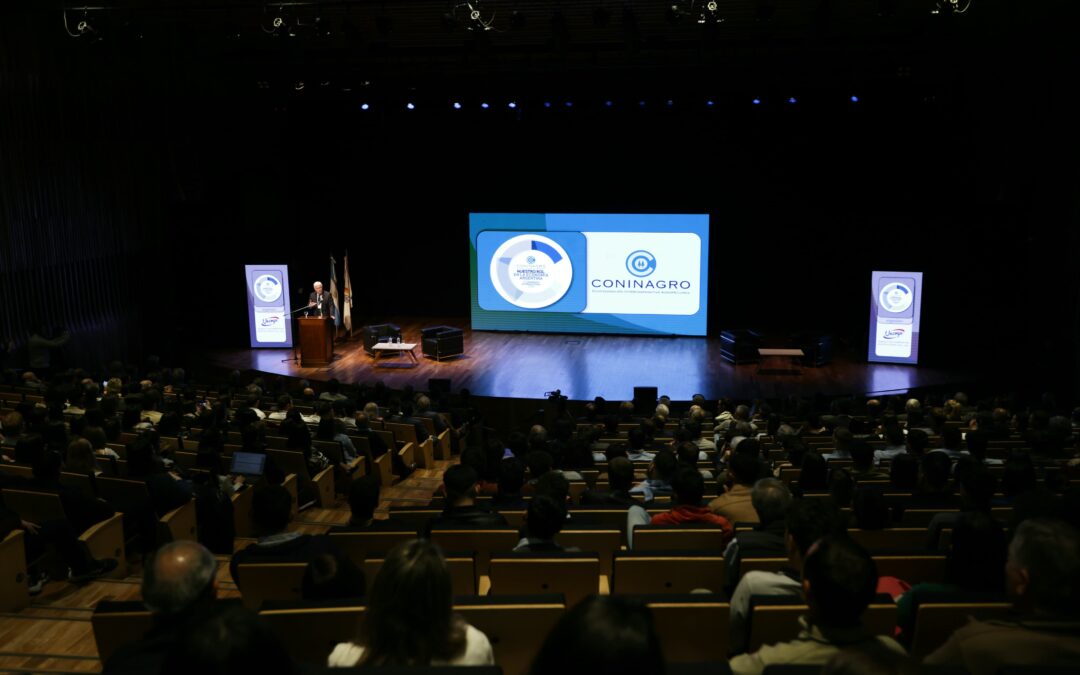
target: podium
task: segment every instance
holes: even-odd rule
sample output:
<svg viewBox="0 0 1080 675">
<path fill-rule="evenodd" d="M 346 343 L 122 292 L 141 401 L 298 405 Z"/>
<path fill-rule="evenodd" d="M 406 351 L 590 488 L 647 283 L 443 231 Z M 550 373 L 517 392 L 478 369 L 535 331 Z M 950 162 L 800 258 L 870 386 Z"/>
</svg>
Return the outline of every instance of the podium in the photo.
<svg viewBox="0 0 1080 675">
<path fill-rule="evenodd" d="M 332 318 L 327 317 L 298 317 L 299 328 L 298 332 L 302 367 L 324 367 L 329 365 L 333 356 L 333 339 L 334 331 Z"/>
</svg>

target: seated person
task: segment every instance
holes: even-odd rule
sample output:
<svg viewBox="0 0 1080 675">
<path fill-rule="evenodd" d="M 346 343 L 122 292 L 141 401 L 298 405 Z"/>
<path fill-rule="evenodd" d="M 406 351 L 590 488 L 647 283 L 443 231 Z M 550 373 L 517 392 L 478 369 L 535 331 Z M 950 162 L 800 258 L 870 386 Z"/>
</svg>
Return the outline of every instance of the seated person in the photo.
<svg viewBox="0 0 1080 675">
<path fill-rule="evenodd" d="M 861 617 L 875 596 L 878 581 L 875 565 L 868 553 L 844 534 L 820 539 L 809 548 L 804 562 L 800 591 L 808 606 L 808 614 L 800 619 L 802 630 L 794 641 L 764 646 L 755 652 L 734 657 L 729 664 L 734 675 L 761 675 L 769 665 L 823 665 L 842 649 L 879 641 L 882 648 L 895 652 L 900 658 L 905 655 L 903 648 L 890 637 L 870 635 L 862 626 Z"/>
<path fill-rule="evenodd" d="M 498 492 L 491 500 L 491 507 L 497 510 L 517 510 L 524 509 L 528 506 L 521 493 L 524 485 L 525 466 L 522 461 L 514 457 L 499 461 Z"/>
<path fill-rule="evenodd" d="M 614 457 L 608 465 L 609 490 L 601 491 L 593 489 L 586 490 L 580 497 L 581 506 L 608 506 L 629 507 L 637 503 L 630 493 L 633 484 L 634 470 L 632 462 L 625 457 Z"/>
<path fill-rule="evenodd" d="M 708 507 L 711 512 L 721 516 L 733 523 L 758 523 L 758 516 L 751 502 L 752 486 L 756 483 L 760 470 L 760 463 L 756 456 L 735 452 L 731 457 L 728 467 L 724 493 L 709 503 Z"/>
<path fill-rule="evenodd" d="M 801 499 L 792 502 L 787 513 L 784 540 L 788 564 L 780 572 L 762 571 L 751 571 L 741 576 L 731 597 L 730 636 L 730 647 L 733 653 L 740 653 L 745 650 L 751 597 L 757 595 L 797 596 L 801 591 L 801 571 L 804 558 L 813 543 L 827 535 L 845 532 L 845 516 L 829 499 Z"/>
<path fill-rule="evenodd" d="M 252 499 L 252 522 L 258 541 L 234 554 L 230 563 L 230 572 L 235 583 L 242 589 L 242 581 L 239 574 L 239 565 L 246 564 L 289 562 L 309 562 L 317 556 L 325 554 L 337 555 L 338 551 L 332 541 L 325 535 L 312 535 L 286 531 L 290 521 L 293 497 L 283 486 L 266 484 L 255 487 Z"/>
<path fill-rule="evenodd" d="M 461 527 L 507 527 L 508 523 L 502 515 L 476 504 L 476 484 L 478 479 L 477 472 L 471 467 L 461 464 L 449 467 L 444 473 L 443 481 L 446 498 L 446 506 L 443 513 L 431 519 L 426 528 L 428 534 L 432 528 Z"/>
<path fill-rule="evenodd" d="M 730 521 L 721 516 L 711 513 L 708 508 L 701 504 L 704 493 L 704 480 L 696 468 L 682 466 L 677 470 L 672 481 L 674 493 L 671 511 L 649 517 L 648 513 L 643 507 L 635 505 L 628 510 L 627 532 L 629 546 L 633 549 L 633 529 L 638 525 L 650 524 L 655 525 L 678 525 L 698 523 L 717 526 L 723 530 L 725 542 L 733 536 L 733 527 Z"/>
<path fill-rule="evenodd" d="M 387 519 L 376 519 L 374 515 L 380 500 L 380 489 L 378 478 L 373 475 L 365 475 L 352 481 L 349 486 L 348 498 L 351 513 L 350 522 L 346 525 L 331 527 L 330 532 L 404 531 L 410 529 Z"/>
<path fill-rule="evenodd" d="M 874 463 L 879 465 L 886 461 L 890 461 L 899 455 L 907 453 L 907 445 L 903 429 L 893 420 L 884 425 L 883 434 L 886 443 L 884 449 L 873 451 Z"/>
<path fill-rule="evenodd" d="M 646 502 L 652 501 L 657 496 L 664 496 L 673 494 L 671 480 L 678 466 L 677 456 L 669 450 L 662 450 L 656 454 L 648 470 L 648 478 L 630 490 L 631 497 L 640 495 Z M 629 459 L 633 460 L 632 455 Z"/>
<path fill-rule="evenodd" d="M 325 554 L 313 558 L 307 566 L 302 582 L 302 599 L 310 601 L 351 599 L 362 598 L 365 592 L 363 571 L 348 557 Z"/>
<path fill-rule="evenodd" d="M 948 641 L 924 660 L 924 664 L 962 667 L 974 675 L 993 675 L 1003 666 L 1076 666 L 1080 659 L 1080 532 L 1063 521 L 1039 518 L 1025 521 L 1019 525 L 1009 546 L 1006 568 L 1006 588 L 1019 615 L 1017 619 L 990 621 L 972 621 L 955 632 Z"/>
<path fill-rule="evenodd" d="M 881 481 L 888 480 L 889 476 L 886 471 L 875 468 L 874 463 L 875 453 L 871 445 L 866 440 L 855 440 L 851 447 L 851 455 L 853 463 L 851 474 L 856 481 Z"/>
<path fill-rule="evenodd" d="M 567 521 L 566 503 L 560 503 L 557 499 L 545 494 L 540 494 L 531 499 L 527 510 L 525 535 L 514 548 L 513 552 L 529 552 L 533 553 L 550 552 L 558 552 L 577 549 L 572 547 L 568 550 L 555 542 L 555 536 L 560 532 Z"/>
<path fill-rule="evenodd" d="M 758 517 L 758 522 L 752 531 L 741 532 L 737 533 L 725 550 L 727 590 L 728 596 L 732 595 L 738 582 L 740 574 L 740 562 L 742 558 L 777 557 L 785 557 L 787 550 L 785 545 L 786 519 L 792 500 L 791 492 L 785 484 L 776 478 L 764 478 L 757 481 L 751 491 L 751 502 Z"/>
</svg>

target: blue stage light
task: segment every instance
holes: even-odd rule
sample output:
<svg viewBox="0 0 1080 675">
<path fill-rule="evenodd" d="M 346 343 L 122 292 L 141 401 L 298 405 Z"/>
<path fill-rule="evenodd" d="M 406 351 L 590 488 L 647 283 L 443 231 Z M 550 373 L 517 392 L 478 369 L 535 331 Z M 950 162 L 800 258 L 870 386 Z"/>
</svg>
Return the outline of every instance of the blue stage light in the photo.
<svg viewBox="0 0 1080 675">
<path fill-rule="evenodd" d="M 758 98 L 754 98 L 752 101 L 753 105 L 759 105 L 761 104 L 761 100 Z"/>
<path fill-rule="evenodd" d="M 359 107 L 364 111 L 369 110 L 370 106 L 368 105 L 370 104 L 364 103 Z"/>
<path fill-rule="evenodd" d="M 482 102 L 481 104 L 481 108 L 486 110 L 487 109 L 489 108 L 489 104 L 486 102 Z"/>
<path fill-rule="evenodd" d="M 459 110 L 463 107 L 462 106 L 460 102 L 454 102 L 452 105 L 455 110 Z"/>
<path fill-rule="evenodd" d="M 415 109 L 415 105 L 411 102 L 409 102 L 408 104 L 407 102 L 406 108 L 409 110 L 413 110 Z"/>
<path fill-rule="evenodd" d="M 796 98 L 795 97 L 791 97 L 788 99 L 788 103 L 791 104 L 796 104 L 797 102 Z"/>
<path fill-rule="evenodd" d="M 854 103 L 858 103 L 859 101 L 859 97 L 854 95 L 853 94 L 850 98 L 851 102 Z"/>
<path fill-rule="evenodd" d="M 516 109 L 517 105 L 516 102 L 511 101 L 511 102 L 508 103 L 508 108 L 512 109 Z"/>
</svg>

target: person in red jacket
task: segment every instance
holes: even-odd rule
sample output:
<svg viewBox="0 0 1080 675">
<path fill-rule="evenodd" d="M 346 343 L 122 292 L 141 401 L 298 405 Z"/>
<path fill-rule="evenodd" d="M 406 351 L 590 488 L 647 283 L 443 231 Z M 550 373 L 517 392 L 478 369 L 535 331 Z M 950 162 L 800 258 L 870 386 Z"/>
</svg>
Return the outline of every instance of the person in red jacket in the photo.
<svg viewBox="0 0 1080 675">
<path fill-rule="evenodd" d="M 638 506 L 631 507 L 628 516 L 628 529 L 629 539 L 632 549 L 632 532 L 634 526 L 643 524 L 662 525 L 681 525 L 698 523 L 708 525 L 717 526 L 723 529 L 725 544 L 733 537 L 734 531 L 733 525 L 726 518 L 712 513 L 702 502 L 704 494 L 704 479 L 695 467 L 681 465 L 671 480 L 673 492 L 673 505 L 670 511 L 654 515 L 651 519 L 643 508 Z"/>
</svg>

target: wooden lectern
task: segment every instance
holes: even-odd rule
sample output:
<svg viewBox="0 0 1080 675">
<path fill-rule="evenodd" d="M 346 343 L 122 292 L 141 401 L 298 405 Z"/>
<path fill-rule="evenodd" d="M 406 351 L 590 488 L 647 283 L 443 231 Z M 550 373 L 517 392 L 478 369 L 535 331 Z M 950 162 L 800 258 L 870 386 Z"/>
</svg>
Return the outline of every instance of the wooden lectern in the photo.
<svg viewBox="0 0 1080 675">
<path fill-rule="evenodd" d="M 299 341 L 302 367 L 324 367 L 329 365 L 333 356 L 333 336 L 334 332 L 333 321 L 330 317 L 298 317 L 299 327 Z"/>
</svg>

